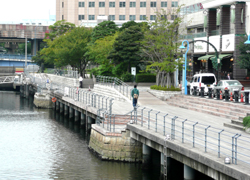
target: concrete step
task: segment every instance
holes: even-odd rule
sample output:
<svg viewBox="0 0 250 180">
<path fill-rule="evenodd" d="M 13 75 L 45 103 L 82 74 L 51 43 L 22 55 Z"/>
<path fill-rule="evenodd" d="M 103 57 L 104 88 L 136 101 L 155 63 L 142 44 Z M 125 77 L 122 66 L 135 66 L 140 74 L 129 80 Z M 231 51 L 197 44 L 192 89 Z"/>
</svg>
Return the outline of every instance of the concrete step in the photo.
<svg viewBox="0 0 250 180">
<path fill-rule="evenodd" d="M 241 131 L 245 131 L 243 126 L 238 125 L 230 123 L 224 123 L 224 126 L 227 127 L 239 130 Z"/>
<path fill-rule="evenodd" d="M 231 120 L 231 123 L 234 124 L 238 125 L 243 127 L 243 121 L 239 120 Z"/>
<path fill-rule="evenodd" d="M 239 118 L 238 116 L 222 113 L 221 113 L 214 111 L 204 109 L 195 107 L 193 106 L 189 106 L 181 104 L 181 105 L 174 103 L 168 103 L 168 104 L 178 107 L 191 110 L 204 113 L 214 115 L 220 117 L 231 119 L 237 120 Z"/>
</svg>

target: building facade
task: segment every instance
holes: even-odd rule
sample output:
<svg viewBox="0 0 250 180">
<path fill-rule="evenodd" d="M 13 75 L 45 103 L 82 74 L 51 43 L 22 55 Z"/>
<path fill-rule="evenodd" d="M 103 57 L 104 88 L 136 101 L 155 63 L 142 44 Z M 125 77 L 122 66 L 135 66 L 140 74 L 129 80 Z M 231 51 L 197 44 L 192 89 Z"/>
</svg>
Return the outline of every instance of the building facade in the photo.
<svg viewBox="0 0 250 180">
<path fill-rule="evenodd" d="M 187 26 L 187 32 L 182 37 L 183 41 L 185 39 L 189 41 L 198 41 L 191 44 L 189 55 L 190 65 L 193 74 L 200 72 L 214 72 L 219 79 L 224 79 L 227 73 L 235 79 L 244 79 L 248 72 L 244 69 L 240 69 L 238 64 L 240 55 L 237 46 L 242 41 L 242 37 L 246 34 L 250 34 L 249 22 L 250 2 L 249 0 L 242 1 L 224 0 L 219 1 L 217 0 L 203 1 L 197 0 L 179 0 L 179 5 L 183 5 L 181 12 L 184 18 L 183 26 Z M 211 59 L 217 56 L 215 54 L 216 50 L 218 53 L 218 57 L 217 61 L 222 65 L 218 72 L 214 71 Z M 213 47 L 199 40 L 207 41 L 215 47 Z"/>
<path fill-rule="evenodd" d="M 167 12 L 173 8 L 178 7 L 178 0 L 56 0 L 56 21 L 64 19 L 68 21 L 77 25 L 81 25 L 86 24 L 89 26 L 95 26 L 97 23 L 97 17 L 104 16 L 108 17 L 108 19 L 113 21 L 118 24 L 121 24 L 128 21 L 133 20 L 137 22 L 143 21 L 147 19 L 153 21 L 155 20 L 157 11 L 161 11 L 162 8 Z M 170 19 L 175 17 L 167 17 Z"/>
</svg>

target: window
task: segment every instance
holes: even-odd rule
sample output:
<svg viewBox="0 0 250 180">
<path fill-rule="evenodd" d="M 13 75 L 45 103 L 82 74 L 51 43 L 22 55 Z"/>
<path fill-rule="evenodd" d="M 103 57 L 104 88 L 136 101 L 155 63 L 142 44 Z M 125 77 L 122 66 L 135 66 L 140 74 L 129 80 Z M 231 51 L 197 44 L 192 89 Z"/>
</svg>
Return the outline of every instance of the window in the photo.
<svg viewBox="0 0 250 180">
<path fill-rule="evenodd" d="M 119 2 L 119 7 L 126 7 L 126 3 L 124 2 Z"/>
<path fill-rule="evenodd" d="M 150 20 L 156 20 L 156 15 L 150 15 Z"/>
<path fill-rule="evenodd" d="M 140 20 L 146 20 L 146 15 L 140 15 Z"/>
<path fill-rule="evenodd" d="M 64 8 L 64 2 L 62 2 L 62 8 Z"/>
<path fill-rule="evenodd" d="M 115 2 L 109 2 L 109 7 L 115 7 Z"/>
<path fill-rule="evenodd" d="M 171 15 L 171 20 L 173 20 L 177 18 L 177 15 Z"/>
<path fill-rule="evenodd" d="M 62 15 L 62 20 L 64 20 L 64 15 Z"/>
<path fill-rule="evenodd" d="M 78 18 L 78 20 L 84 20 L 84 15 L 79 15 Z"/>
<path fill-rule="evenodd" d="M 119 15 L 119 20 L 125 20 L 125 15 Z"/>
<path fill-rule="evenodd" d="M 95 7 L 95 2 L 89 2 L 89 7 Z"/>
<path fill-rule="evenodd" d="M 95 15 L 89 15 L 89 20 L 95 20 Z"/>
<path fill-rule="evenodd" d="M 156 7 L 156 2 L 150 2 L 150 7 Z"/>
<path fill-rule="evenodd" d="M 167 19 L 167 15 L 161 15 L 161 19 Z"/>
<path fill-rule="evenodd" d="M 197 33 L 204 32 L 204 28 L 197 28 Z"/>
<path fill-rule="evenodd" d="M 130 15 L 129 18 L 130 21 L 134 21 L 136 18 L 136 16 L 134 15 Z"/>
<path fill-rule="evenodd" d="M 79 7 L 85 7 L 85 2 L 79 2 Z"/>
<path fill-rule="evenodd" d="M 115 15 L 109 15 L 109 20 L 111 21 L 115 20 Z"/>
<path fill-rule="evenodd" d="M 99 7 L 105 7 L 105 2 L 99 2 Z"/>
<path fill-rule="evenodd" d="M 130 2 L 130 7 L 136 7 L 136 2 Z"/>
<path fill-rule="evenodd" d="M 172 2 L 172 7 L 178 7 L 178 2 Z"/>
<path fill-rule="evenodd" d="M 140 7 L 146 7 L 146 2 L 140 2 Z"/>
<path fill-rule="evenodd" d="M 162 3 L 161 1 L 161 7 L 167 7 L 167 1 L 163 1 Z"/>
</svg>

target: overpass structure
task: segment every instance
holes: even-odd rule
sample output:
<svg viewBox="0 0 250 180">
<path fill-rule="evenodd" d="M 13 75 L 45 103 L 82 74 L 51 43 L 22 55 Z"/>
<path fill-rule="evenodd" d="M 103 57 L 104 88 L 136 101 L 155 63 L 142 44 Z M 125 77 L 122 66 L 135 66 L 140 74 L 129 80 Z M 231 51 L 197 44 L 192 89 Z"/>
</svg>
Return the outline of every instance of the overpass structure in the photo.
<svg viewBox="0 0 250 180">
<path fill-rule="evenodd" d="M 32 49 L 32 55 L 35 55 L 38 50 L 39 50 L 40 44 L 45 37 L 45 33 L 49 33 L 49 26 L 35 25 L 12 24 L 0 24 L 0 42 L 4 42 L 5 46 L 4 47 L 10 50 L 8 51 L 14 53 L 15 51 L 18 47 L 18 43 L 24 43 L 26 37 L 28 41 L 31 41 Z"/>
</svg>

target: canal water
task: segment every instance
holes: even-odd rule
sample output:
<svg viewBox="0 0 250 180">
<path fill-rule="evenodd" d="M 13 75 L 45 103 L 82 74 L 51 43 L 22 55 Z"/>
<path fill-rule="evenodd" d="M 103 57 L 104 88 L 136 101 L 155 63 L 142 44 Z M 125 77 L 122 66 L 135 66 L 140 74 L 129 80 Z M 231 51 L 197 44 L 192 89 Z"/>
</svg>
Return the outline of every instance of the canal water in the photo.
<svg viewBox="0 0 250 180">
<path fill-rule="evenodd" d="M 59 179 L 80 180 L 80 179 L 93 180 L 155 180 L 160 179 L 160 166 L 152 166 L 150 170 L 144 170 L 141 164 L 101 161 L 88 150 L 88 145 L 89 135 L 82 129 L 67 118 L 56 113 L 52 110 L 37 109 L 33 105 L 33 97 L 27 99 L 20 96 L 18 92 L 4 91 L 0 91 L 0 179 L 9 180 L 25 180 L 29 179 L 36 180 Z"/>
</svg>

